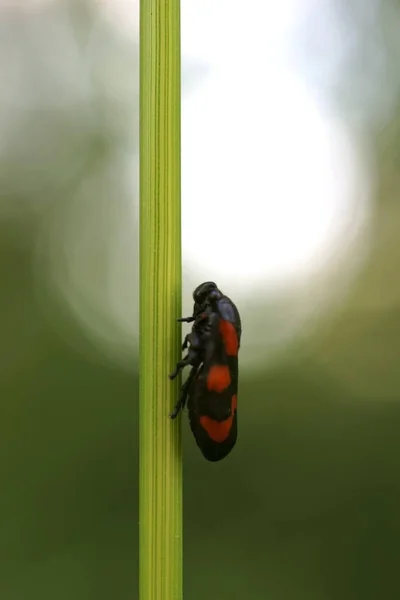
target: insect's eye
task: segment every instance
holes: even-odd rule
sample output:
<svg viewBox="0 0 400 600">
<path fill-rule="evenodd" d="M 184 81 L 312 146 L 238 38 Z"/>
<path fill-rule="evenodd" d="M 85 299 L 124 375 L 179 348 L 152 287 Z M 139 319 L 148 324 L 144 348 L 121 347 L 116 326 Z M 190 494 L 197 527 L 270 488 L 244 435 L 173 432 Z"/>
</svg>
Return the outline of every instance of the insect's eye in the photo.
<svg viewBox="0 0 400 600">
<path fill-rule="evenodd" d="M 222 295 L 220 291 L 218 290 L 213 290 L 213 292 L 212 290 L 208 296 L 209 300 L 209 301 L 213 302 L 218 300 L 220 299 Z"/>
</svg>

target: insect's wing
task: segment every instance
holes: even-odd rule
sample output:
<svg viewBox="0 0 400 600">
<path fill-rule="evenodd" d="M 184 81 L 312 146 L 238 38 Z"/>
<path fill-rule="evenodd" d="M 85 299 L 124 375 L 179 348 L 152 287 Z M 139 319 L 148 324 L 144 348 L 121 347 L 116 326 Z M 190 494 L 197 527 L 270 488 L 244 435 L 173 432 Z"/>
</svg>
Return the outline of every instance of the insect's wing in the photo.
<svg viewBox="0 0 400 600">
<path fill-rule="evenodd" d="M 237 341 L 237 350 L 239 349 L 242 329 L 240 315 L 236 306 L 227 296 L 223 296 L 217 303 L 217 311 L 220 317 L 223 322 L 230 323 L 234 328 L 236 333 Z"/>
<path fill-rule="evenodd" d="M 199 447 L 206 459 L 212 461 L 218 461 L 225 457 L 232 449 L 236 442 L 237 436 L 237 398 L 238 376 L 238 353 L 239 341 L 235 326 L 231 323 L 218 317 L 211 332 L 210 340 L 207 346 L 203 365 L 192 385 L 189 392 L 188 405 L 190 426 Z"/>
<path fill-rule="evenodd" d="M 237 396 L 232 394 L 229 387 L 221 392 L 209 391 L 206 384 L 207 377 L 204 371 L 195 381 L 190 391 L 188 401 L 189 423 L 197 444 L 205 458 L 210 461 L 218 461 L 228 455 L 237 441 Z"/>
</svg>

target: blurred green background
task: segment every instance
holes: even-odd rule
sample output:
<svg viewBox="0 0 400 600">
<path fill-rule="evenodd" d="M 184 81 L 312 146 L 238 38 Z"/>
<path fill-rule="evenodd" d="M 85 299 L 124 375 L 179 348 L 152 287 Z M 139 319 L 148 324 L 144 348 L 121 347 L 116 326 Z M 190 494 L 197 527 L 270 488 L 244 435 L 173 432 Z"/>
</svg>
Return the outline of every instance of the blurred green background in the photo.
<svg viewBox="0 0 400 600">
<path fill-rule="evenodd" d="M 137 295 L 137 240 L 127 157 L 137 157 L 137 48 L 98 15 L 95 5 L 73 2 L 38 4 L 35 9 L 9 8 L 0 10 L 1 93 L 0 100 L 1 151 L 0 156 L 0 393 L 1 404 L 0 595 L 3 600 L 136 598 L 138 570 L 137 359 L 134 341 L 137 311 L 132 307 L 131 332 L 122 321 L 118 336 L 110 325 L 107 341 L 87 336 L 62 293 L 64 287 L 75 285 L 69 270 L 71 254 L 65 254 L 59 242 L 68 226 L 74 257 L 85 263 L 89 251 L 92 260 L 83 275 L 101 282 L 112 242 L 106 235 L 121 219 L 133 224 L 126 234 L 125 267 L 131 270 L 132 284 L 126 298 Z M 287 348 L 274 367 L 241 372 L 239 417 L 240 439 L 231 457 L 212 466 L 202 459 L 184 421 L 184 592 L 190 600 L 209 598 L 295 600 L 395 599 L 400 597 L 398 570 L 400 559 L 400 366 L 400 254 L 399 157 L 400 99 L 395 88 L 393 107 L 378 119 L 362 117 L 363 132 L 376 153 L 379 179 L 372 229 L 373 248 L 343 304 Z M 353 121 L 363 101 L 352 74 L 368 68 L 370 52 L 360 52 L 374 42 L 385 46 L 387 85 L 393 91 L 398 63 L 387 12 L 395 3 L 376 4 L 381 35 L 377 41 L 364 21 L 362 3 L 350 2 L 349 21 L 357 35 L 356 51 L 345 78 L 331 92 L 343 101 L 343 115 Z M 104 321 L 102 306 L 80 304 Z M 70 217 L 71 204 L 79 206 L 79 223 Z"/>
</svg>

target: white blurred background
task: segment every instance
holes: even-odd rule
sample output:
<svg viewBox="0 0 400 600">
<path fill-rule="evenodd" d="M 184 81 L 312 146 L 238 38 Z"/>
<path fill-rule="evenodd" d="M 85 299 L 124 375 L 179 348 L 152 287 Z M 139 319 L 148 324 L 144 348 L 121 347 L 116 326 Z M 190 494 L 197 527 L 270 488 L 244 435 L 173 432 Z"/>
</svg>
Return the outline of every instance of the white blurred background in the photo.
<svg viewBox="0 0 400 600">
<path fill-rule="evenodd" d="M 377 83 L 382 73 L 374 66 L 385 62 L 385 47 L 380 48 L 369 70 L 348 83 L 349 65 L 360 47 L 355 35 L 349 37 L 349 20 L 338 3 L 295 0 L 267 3 L 263 0 L 206 0 L 182 2 L 182 224 L 184 289 L 183 312 L 191 312 L 191 290 L 202 280 L 213 279 L 239 305 L 244 325 L 242 361 L 256 368 L 267 365 L 324 314 L 338 308 L 369 252 L 376 180 L 375 158 L 365 122 L 380 127 L 389 113 L 396 90 L 394 85 L 361 105 L 353 100 Z M 4 8 L 17 26 L 13 31 L 5 24 L 1 41 L 4 50 L 13 43 L 13 52 L 3 54 L 1 95 L 4 108 L 0 115 L 3 162 L 3 194 L 0 210 L 4 220 L 29 212 L 42 215 L 41 233 L 37 237 L 36 272 L 40 302 L 58 303 L 76 320 L 90 341 L 106 358 L 130 369 L 137 344 L 138 286 L 138 3 L 132 0 L 64 3 L 44 1 Z M 373 18 L 373 3 L 364 18 Z M 87 12 L 86 27 L 81 21 Z"/>
</svg>

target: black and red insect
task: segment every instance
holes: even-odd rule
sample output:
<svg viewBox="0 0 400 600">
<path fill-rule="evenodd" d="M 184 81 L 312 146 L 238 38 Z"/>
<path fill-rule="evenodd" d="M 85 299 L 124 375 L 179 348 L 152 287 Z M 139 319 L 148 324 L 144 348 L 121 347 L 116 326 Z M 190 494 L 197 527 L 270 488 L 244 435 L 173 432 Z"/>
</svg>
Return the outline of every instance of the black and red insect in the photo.
<svg viewBox="0 0 400 600">
<path fill-rule="evenodd" d="M 174 419 L 187 402 L 190 426 L 197 444 L 205 458 L 210 461 L 218 461 L 225 457 L 232 449 L 236 442 L 237 436 L 238 355 L 241 336 L 241 322 L 239 313 L 234 303 L 220 291 L 214 282 L 205 282 L 198 286 L 193 293 L 194 307 L 192 316 L 177 319 L 181 322 L 193 323 L 191 332 L 184 339 L 182 350 L 187 350 L 186 356 L 178 363 L 174 372 L 170 374 L 170 379 L 174 379 L 185 366 L 191 365 L 191 372 L 182 387 L 179 399 L 170 417 Z"/>
</svg>

